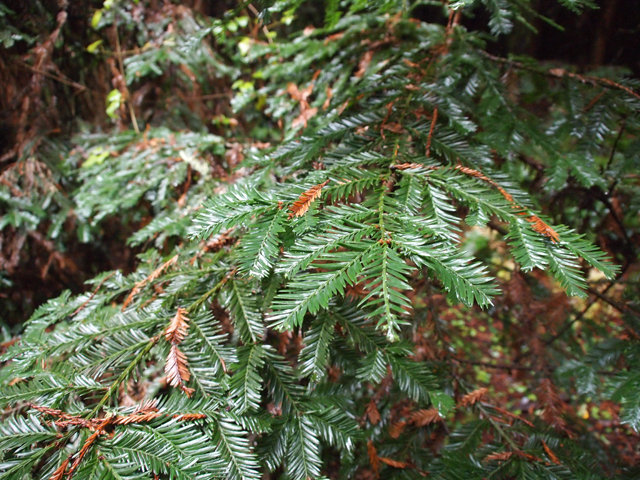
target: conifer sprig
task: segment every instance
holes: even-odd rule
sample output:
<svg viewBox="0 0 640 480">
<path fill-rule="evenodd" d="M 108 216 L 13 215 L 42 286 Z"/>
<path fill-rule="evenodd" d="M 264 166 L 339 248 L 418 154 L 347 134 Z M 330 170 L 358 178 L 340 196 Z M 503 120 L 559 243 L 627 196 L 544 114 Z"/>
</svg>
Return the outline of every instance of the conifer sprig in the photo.
<svg viewBox="0 0 640 480">
<path fill-rule="evenodd" d="M 610 339 L 591 304 L 564 302 L 558 290 L 584 298 L 589 290 L 586 275 L 615 279 L 620 269 L 574 224 L 545 204 L 545 197 L 567 186 L 607 191 L 613 176 L 632 170 L 639 146 L 623 135 L 613 144 L 614 125 L 623 118 L 631 132 L 640 131 L 635 83 L 600 79 L 494 57 L 484 52 L 485 36 L 461 27 L 463 16 L 485 7 L 493 34 L 505 34 L 531 14 L 525 1 L 449 2 L 447 26 L 418 20 L 421 2 L 386 0 L 378 2 L 328 0 L 323 28 L 300 24 L 307 11 L 318 12 L 319 2 L 264 2 L 264 10 L 206 22 L 184 6 L 166 5 L 153 28 L 163 35 L 131 48 L 125 74 L 130 89 L 170 68 L 192 87 L 175 95 L 177 123 L 171 128 L 151 128 L 140 137 L 128 132 L 80 137 L 71 161 L 83 161 L 71 183 L 80 183 L 63 213 L 57 212 L 51 227 L 52 237 L 75 209 L 82 241 L 91 242 L 114 214 L 129 218 L 130 244 L 147 247 L 134 272 L 108 271 L 94 279 L 90 295 L 65 293 L 38 309 L 19 338 L 1 344 L 0 479 L 258 479 L 267 476 L 297 480 L 332 478 L 608 478 L 605 454 L 560 393 L 578 391 L 586 408 L 599 397 L 622 404 L 621 422 L 640 430 L 638 323 L 630 306 Z M 216 128 L 234 127 L 222 136 L 183 131 L 197 121 L 183 102 L 215 75 L 224 76 L 213 98 L 234 96 Z M 20 228 L 39 222 L 43 202 L 6 196 L 2 182 L 0 200 L 12 208 L 4 220 Z M 136 19 L 144 7 L 114 3 L 98 20 L 117 29 L 122 17 L 138 22 L 135 31 L 142 35 L 148 28 Z M 505 377 L 518 386 L 524 377 L 539 385 L 535 395 L 512 395 L 497 406 L 491 402 Z M 569 325 L 554 338 L 558 323 L 542 314 L 551 310 Z M 552 105 L 539 119 L 522 105 Z M 594 225 L 596 213 L 585 213 L 581 225 Z M 574 10 L 590 2 L 562 0 Z M 584 330 L 597 332 L 588 342 L 578 335 Z M 503 365 L 494 356 L 521 361 Z M 158 78 L 173 86 L 173 75 Z M 265 129 L 251 123 L 265 118 Z"/>
</svg>

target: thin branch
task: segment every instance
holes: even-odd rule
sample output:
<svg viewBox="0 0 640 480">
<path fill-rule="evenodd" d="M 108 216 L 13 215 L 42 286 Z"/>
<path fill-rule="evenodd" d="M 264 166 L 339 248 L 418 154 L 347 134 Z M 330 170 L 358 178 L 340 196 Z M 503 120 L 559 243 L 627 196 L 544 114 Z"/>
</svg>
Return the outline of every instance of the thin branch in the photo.
<svg viewBox="0 0 640 480">
<path fill-rule="evenodd" d="M 213 288 L 208 291 L 192 304 L 187 310 L 190 313 L 194 312 L 198 307 L 212 295 L 216 292 L 223 286 L 224 286 L 229 279 L 235 272 L 235 269 L 228 274 L 217 284 Z"/>
<path fill-rule="evenodd" d="M 628 313 L 640 318 L 640 312 L 639 312 L 625 304 L 616 302 L 616 301 L 592 288 L 587 288 L 587 291 L 597 297 L 601 300 L 610 305 L 622 313 Z"/>
<path fill-rule="evenodd" d="M 126 78 L 123 64 L 122 55 L 117 24 L 114 24 L 115 37 L 116 43 L 116 50 L 118 62 L 120 70 L 122 77 L 123 84 L 126 92 L 126 101 L 128 105 L 130 114 L 134 129 L 137 134 L 140 134 L 140 132 L 135 114 L 131 97 L 131 95 L 126 84 Z"/>
<path fill-rule="evenodd" d="M 611 88 L 623 91 L 639 99 L 640 99 L 640 94 L 625 86 L 605 78 L 581 75 L 570 72 L 560 68 L 545 70 L 526 65 L 520 62 L 492 55 L 483 51 L 479 51 L 481 55 L 495 62 L 505 64 L 517 68 L 530 71 L 550 77 L 555 78 L 561 78 L 568 77 L 593 86 L 602 86 L 606 88 Z"/>
<path fill-rule="evenodd" d="M 594 97 L 584 109 L 584 113 L 587 113 L 604 95 L 606 93 L 606 89 L 604 89 Z"/>
<path fill-rule="evenodd" d="M 233 94 L 229 92 L 230 93 L 225 93 L 207 94 L 198 96 L 194 96 L 190 98 L 200 100 L 214 99 L 221 98 L 230 98 L 234 95 Z"/>
<path fill-rule="evenodd" d="M 627 120 L 628 119 L 624 118 L 620 127 L 620 129 L 612 147 L 612 148 L 608 162 L 605 169 L 603 170 L 605 171 L 609 169 L 612 163 L 618 144 L 625 129 Z"/>
<path fill-rule="evenodd" d="M 596 294 L 597 299 L 591 300 L 589 304 L 584 307 L 582 311 L 577 314 L 575 318 L 568 322 L 553 336 L 549 339 L 544 342 L 546 346 L 549 346 L 565 334 L 572 326 L 574 324 L 580 320 L 595 303 L 597 303 L 599 297 Z M 625 273 L 628 267 L 628 263 L 610 284 L 603 290 L 602 294 L 608 292 Z M 596 291 L 590 288 L 589 288 L 590 293 Z"/>
<path fill-rule="evenodd" d="M 94 290 L 88 299 L 77 309 L 71 314 L 72 317 L 76 315 L 82 310 L 86 307 L 87 304 L 92 300 L 104 283 L 116 273 L 115 271 L 114 271 L 103 279 Z"/>
<path fill-rule="evenodd" d="M 541 368 L 530 366 L 523 366 L 512 364 L 496 364 L 488 362 L 476 361 L 463 359 L 458 357 L 454 357 L 454 360 L 463 363 L 471 365 L 501 370 L 509 370 L 532 371 L 537 372 Z M 550 371 L 553 370 L 549 367 L 546 368 Z"/>
<path fill-rule="evenodd" d="M 88 416 L 89 419 L 95 416 L 99 411 L 107 402 L 112 394 L 118 389 L 120 384 L 124 381 L 142 360 L 151 350 L 159 340 L 161 334 L 158 334 L 150 339 L 149 343 L 147 344 L 125 369 L 116 380 L 109 388 L 108 390 Z"/>
<path fill-rule="evenodd" d="M 66 474 L 67 478 L 70 479 L 75 471 L 80 465 L 87 452 L 88 452 L 93 444 L 97 439 L 104 431 L 104 429 L 107 425 L 111 423 L 113 417 L 107 417 L 99 426 L 91 436 L 89 436 L 80 450 L 72 464 L 69 470 Z"/>
<path fill-rule="evenodd" d="M 69 80 L 63 78 L 56 75 L 32 66 L 18 59 L 18 65 L 45 76 L 57 81 L 61 83 L 75 88 L 82 91 L 87 90 L 87 87 L 76 82 Z"/>
<path fill-rule="evenodd" d="M 262 30 L 266 37 L 268 42 L 273 45 L 273 41 L 272 39 L 269 31 L 266 25 L 263 24 L 262 23 L 262 21 L 259 17 L 259 13 L 257 9 L 250 3 L 247 3 L 247 8 L 255 15 L 258 20 L 259 24 L 262 24 L 262 25 Z"/>
<path fill-rule="evenodd" d="M 426 157 L 430 157 L 430 151 L 433 134 L 437 120 L 438 116 L 438 108 L 436 107 L 435 106 L 434 110 L 431 124 L 428 136 L 426 148 Z"/>
</svg>

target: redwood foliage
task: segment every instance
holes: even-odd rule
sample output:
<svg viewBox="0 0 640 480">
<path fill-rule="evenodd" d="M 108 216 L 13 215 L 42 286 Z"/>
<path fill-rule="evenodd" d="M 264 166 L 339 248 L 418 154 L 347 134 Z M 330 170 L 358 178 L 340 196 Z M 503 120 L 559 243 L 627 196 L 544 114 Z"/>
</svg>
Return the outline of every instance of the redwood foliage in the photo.
<svg viewBox="0 0 640 480">
<path fill-rule="evenodd" d="M 527 0 L 363 0 L 220 2 L 135 1 L 35 2 L 31 5 L 0 4 L 0 78 L 6 87 L 2 105 L 11 128 L 0 153 L 0 282 L 3 307 L 0 380 L 0 479 L 261 479 L 379 478 L 632 479 L 640 476 L 640 315 L 637 250 L 639 241 L 640 85 L 624 68 L 579 68 L 520 55 L 519 38 L 533 40 L 546 12 Z M 560 0 L 554 8 L 589 18 L 590 0 Z"/>
</svg>

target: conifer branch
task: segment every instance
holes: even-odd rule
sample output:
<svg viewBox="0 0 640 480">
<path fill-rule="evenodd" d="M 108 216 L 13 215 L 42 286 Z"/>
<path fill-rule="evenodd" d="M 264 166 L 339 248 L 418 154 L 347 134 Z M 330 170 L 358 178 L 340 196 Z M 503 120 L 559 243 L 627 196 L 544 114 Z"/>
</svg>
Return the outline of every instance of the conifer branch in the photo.
<svg viewBox="0 0 640 480">
<path fill-rule="evenodd" d="M 640 99 L 640 94 L 625 86 L 608 79 L 600 77 L 587 76 L 569 72 L 560 68 L 545 70 L 526 65 L 521 62 L 516 61 L 495 56 L 481 50 L 479 53 L 489 59 L 495 62 L 509 65 L 510 66 L 555 78 L 560 78 L 567 77 L 594 86 L 603 86 L 606 88 L 611 88 L 620 90 Z"/>
<path fill-rule="evenodd" d="M 111 417 L 107 417 L 101 422 L 94 432 L 87 439 L 83 445 L 73 461 L 69 470 L 66 474 L 69 479 L 73 476 L 73 474 L 77 469 L 80 465 L 85 456 L 89 451 L 93 444 L 104 431 L 105 427 L 111 423 Z"/>
<path fill-rule="evenodd" d="M 119 388 L 120 384 L 128 378 L 131 373 L 151 350 L 159 340 L 160 335 L 153 336 L 148 343 L 129 364 L 113 383 L 111 385 L 105 394 L 87 417 L 90 419 L 96 415 L 108 401 L 115 391 Z"/>
<path fill-rule="evenodd" d="M 189 326 L 189 319 L 186 315 L 188 311 L 182 307 L 178 307 L 177 311 L 171 322 L 164 332 L 164 335 L 167 342 L 177 345 L 183 341 L 187 333 Z"/>
<path fill-rule="evenodd" d="M 152 282 L 155 280 L 171 266 L 176 263 L 178 259 L 178 255 L 175 255 L 170 259 L 157 268 L 148 276 L 142 280 L 136 283 L 129 295 L 125 300 L 122 307 L 122 311 L 124 311 L 134 298 L 147 284 Z"/>
<path fill-rule="evenodd" d="M 257 480 L 263 476 L 302 480 L 326 477 L 493 478 L 517 474 L 525 478 L 605 476 L 598 467 L 626 476 L 631 435 L 624 425 L 640 430 L 640 405 L 633 359 L 640 358 L 635 311 L 605 289 L 590 303 L 610 302 L 602 312 L 616 329 L 572 308 L 545 270 L 571 295 L 589 294 L 584 273 L 614 278 L 619 270 L 588 238 L 587 228 L 599 224 L 598 241 L 614 254 L 618 237 L 635 238 L 628 205 L 637 186 L 632 172 L 640 126 L 633 80 L 617 82 L 569 73 L 570 66 L 545 71 L 542 64 L 513 62 L 481 52 L 484 34 L 458 26 L 466 9 L 485 8 L 492 35 L 504 34 L 535 12 L 518 0 L 488 0 L 450 9 L 447 25 L 429 24 L 406 14 L 418 4 L 327 0 L 325 27 L 297 29 L 305 14 L 299 1 L 259 12 L 270 42 L 256 40 L 260 25 L 233 14 L 202 24 L 188 7 L 136 5 L 148 23 L 133 32 L 104 8 L 96 12 L 97 32 L 118 20 L 125 63 L 110 62 L 128 106 L 145 99 L 154 77 L 176 63 L 178 75 L 162 75 L 163 87 L 152 92 L 182 114 L 139 136 L 127 131 L 35 138 L 25 127 L 37 113 L 26 103 L 42 101 L 36 88 L 15 101 L 21 138 L 8 154 L 24 153 L 26 159 L 0 172 L 0 203 L 8 212 L 0 221 L 0 271 L 22 271 L 24 239 L 48 236 L 44 260 L 34 249 L 35 265 L 73 277 L 72 265 L 54 251 L 77 245 L 74 234 L 97 251 L 114 251 L 113 226 L 132 233 L 126 245 L 146 248 L 131 276 L 126 255 L 79 297 L 66 292 L 37 309 L 21 335 L 0 345 L 1 468 L 6 478 L 148 478 Z M 523 395 L 506 389 L 513 376 L 526 387 L 536 384 L 535 419 L 486 402 L 487 397 L 503 398 L 508 406 Z M 600 432 L 588 442 L 574 441 L 567 417 L 580 409 L 585 397 L 604 414 L 584 420 L 579 435 Z M 56 34 L 27 53 L 40 72 L 64 67 L 51 62 Z M 495 63 L 565 80 L 517 84 L 519 76 Z M 605 192 L 613 174 L 619 177 L 602 209 L 588 210 L 593 192 Z M 546 192 L 556 194 L 546 216 L 534 209 Z M 621 451 L 612 462 L 599 442 L 604 437 Z M 544 348 L 571 330 L 571 339 L 554 345 L 552 356 Z M 142 86 L 133 99 L 121 88 L 134 82 Z M 483 379 L 471 365 L 501 373 Z M 213 114 L 220 137 L 204 128 Z M 631 242 L 622 253 L 633 270 Z M 146 48 L 135 50 L 136 35 L 148 40 Z M 560 0 L 574 9 L 588 0 Z M 536 360 L 528 367 L 517 362 L 527 354 Z M 224 99 L 214 107 L 193 99 Z"/>
<path fill-rule="evenodd" d="M 174 387 L 179 388 L 189 397 L 193 396 L 194 389 L 186 387 L 185 383 L 189 381 L 191 375 L 188 368 L 188 363 L 185 355 L 179 349 L 176 345 L 172 345 L 166 361 L 165 370 L 167 377 L 168 384 Z"/>
<path fill-rule="evenodd" d="M 192 396 L 195 390 L 185 386 L 191 377 L 186 356 L 177 346 L 184 340 L 187 333 L 189 320 L 186 315 L 187 310 L 181 307 L 179 307 L 169 326 L 165 329 L 164 334 L 166 341 L 171 344 L 170 350 L 166 360 L 165 371 L 167 375 L 167 382 L 172 386 L 176 388 L 180 388 L 188 397 Z"/>
<path fill-rule="evenodd" d="M 291 219 L 295 217 L 301 217 L 307 212 L 313 201 L 320 197 L 322 189 L 325 186 L 330 182 L 327 180 L 320 184 L 314 186 L 309 189 L 301 194 L 299 198 L 294 204 L 289 207 L 290 212 L 288 218 Z"/>
</svg>

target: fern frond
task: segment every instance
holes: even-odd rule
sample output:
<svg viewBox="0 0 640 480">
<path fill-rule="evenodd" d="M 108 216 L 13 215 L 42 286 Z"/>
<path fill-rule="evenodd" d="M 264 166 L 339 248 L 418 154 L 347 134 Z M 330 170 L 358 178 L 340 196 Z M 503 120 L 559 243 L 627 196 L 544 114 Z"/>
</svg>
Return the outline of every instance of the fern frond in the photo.
<svg viewBox="0 0 640 480">
<path fill-rule="evenodd" d="M 253 217 L 259 216 L 277 207 L 277 202 L 259 192 L 253 187 L 249 185 L 235 184 L 224 194 L 213 197 L 205 202 L 203 209 L 194 220 L 194 228 L 191 234 L 193 238 L 204 239 L 235 226 L 242 226 Z"/>
<path fill-rule="evenodd" d="M 423 203 L 424 193 L 424 182 L 416 175 L 405 175 L 400 182 L 399 187 L 396 193 L 397 199 L 400 206 L 400 211 L 408 216 L 417 215 L 420 211 Z"/>
<path fill-rule="evenodd" d="M 293 412 L 300 412 L 300 404 L 303 394 L 303 389 L 296 381 L 291 365 L 286 362 L 282 357 L 271 349 L 265 348 L 265 358 L 266 368 L 263 375 L 266 383 L 269 394 L 272 398 L 274 404 L 282 410 L 283 414 L 287 415 Z"/>
<path fill-rule="evenodd" d="M 486 268 L 478 263 L 470 263 L 461 253 L 451 249 L 441 243 L 428 243 L 422 238 L 396 234 L 396 238 L 401 240 L 402 249 L 417 266 L 425 266 L 434 271 L 446 290 L 459 301 L 471 306 L 475 302 L 484 307 L 491 304 L 491 298 L 499 292 L 493 285 L 490 278 L 485 276 Z"/>
<path fill-rule="evenodd" d="M 375 352 L 381 352 L 386 345 L 386 340 L 384 336 L 369 323 L 367 312 L 357 308 L 354 304 L 345 303 L 340 305 L 336 305 L 328 314 L 336 318 L 339 324 L 345 331 L 348 342 L 352 343 L 359 349 L 368 354 Z"/>
<path fill-rule="evenodd" d="M 358 369 L 356 373 L 357 378 L 362 381 L 368 381 L 374 383 L 379 383 L 387 373 L 387 368 L 388 362 L 383 350 L 373 350 L 360 360 Z"/>
<path fill-rule="evenodd" d="M 567 294 L 584 298 L 587 296 L 586 291 L 587 285 L 580 269 L 577 256 L 559 247 L 548 245 L 546 249 L 549 255 L 549 262 L 550 270 L 554 277 L 559 281 L 561 286 L 566 290 Z"/>
<path fill-rule="evenodd" d="M 337 211 L 332 209 L 331 214 L 342 214 L 339 221 L 329 220 L 322 223 L 323 230 L 314 232 L 298 238 L 296 242 L 289 250 L 277 268 L 278 273 L 283 273 L 290 278 L 299 271 L 308 268 L 311 263 L 327 252 L 338 248 L 345 244 L 357 243 L 365 236 L 372 235 L 375 231 L 375 227 L 359 223 L 356 219 L 363 216 L 367 216 L 372 213 L 367 209 L 362 210 L 355 208 L 351 210 L 344 208 Z"/>
<path fill-rule="evenodd" d="M 571 231 L 562 225 L 557 229 L 559 234 L 563 241 L 563 246 L 576 255 L 582 258 L 591 266 L 599 270 L 609 279 L 613 279 L 620 269 L 618 265 L 612 264 L 611 261 L 605 253 L 584 238 L 586 236 Z"/>
<path fill-rule="evenodd" d="M 341 199 L 347 198 L 354 194 L 362 192 L 367 189 L 373 187 L 379 183 L 379 174 L 374 170 L 367 170 L 351 167 L 339 167 L 326 172 L 332 185 L 324 188 L 325 196 L 335 202 Z"/>
<path fill-rule="evenodd" d="M 416 402 L 423 402 L 429 400 L 429 391 L 437 389 L 437 383 L 425 364 L 413 361 L 407 358 L 398 356 L 392 354 L 388 354 L 387 359 L 394 377 L 400 389 Z"/>
<path fill-rule="evenodd" d="M 456 211 L 454 209 L 445 193 L 431 184 L 427 183 L 426 190 L 427 195 L 425 199 L 426 210 L 425 213 L 427 218 L 434 219 L 441 228 L 441 231 L 446 232 L 448 237 L 452 240 L 456 239 L 460 230 L 457 226 L 459 219 L 451 214 Z"/>
<path fill-rule="evenodd" d="M 68 377 L 57 372 L 44 372 L 36 373 L 30 380 L 19 382 L 14 385 L 3 387 L 2 395 L 0 398 L 0 407 L 4 408 L 9 405 L 14 405 L 18 402 L 27 400 L 37 404 L 57 405 L 63 402 L 71 396 L 76 395 L 89 395 L 107 390 L 102 384 L 88 377 L 81 375 Z"/>
<path fill-rule="evenodd" d="M 363 276 L 374 279 L 368 286 L 369 294 L 361 301 L 360 305 L 365 305 L 376 308 L 370 313 L 370 317 L 381 316 L 377 326 L 383 325 L 389 339 L 398 339 L 399 327 L 403 322 L 398 316 L 403 314 L 411 308 L 411 302 L 401 291 L 406 290 L 411 290 L 411 286 L 407 283 L 406 278 L 409 272 L 409 268 L 393 249 L 381 240 L 382 244 L 378 243 L 375 248 L 370 250 L 368 256 L 364 261 L 367 267 L 363 272 Z"/>
<path fill-rule="evenodd" d="M 136 465 L 142 472 L 168 475 L 172 477 L 186 480 L 190 478 L 205 478 L 212 475 L 222 475 L 224 471 L 224 465 L 221 461 L 218 454 L 208 439 L 202 435 L 194 425 L 188 423 L 178 424 L 171 421 L 165 424 L 153 426 L 139 425 L 117 429 L 114 437 L 106 443 L 103 452 L 113 455 L 111 462 L 120 463 L 123 458 Z M 193 440 L 200 439 L 199 443 Z"/>
<path fill-rule="evenodd" d="M 535 268 L 545 269 L 548 265 L 549 259 L 544 244 L 544 240 L 538 235 L 531 231 L 530 226 L 521 218 L 516 218 L 511 222 L 509 232 L 506 238 L 510 240 L 509 244 L 512 248 L 512 255 L 524 271 L 529 271 Z"/>
<path fill-rule="evenodd" d="M 206 359 L 207 365 L 214 369 L 214 374 L 227 371 L 227 366 L 237 361 L 237 357 L 234 349 L 224 344 L 229 335 L 224 334 L 220 334 L 221 329 L 219 325 L 211 315 L 207 314 L 193 316 L 191 323 L 191 333 L 185 342 L 184 347 L 186 352 L 197 352 L 198 357 Z"/>
<path fill-rule="evenodd" d="M 57 433 L 55 429 L 42 424 L 35 416 L 30 416 L 26 418 L 20 417 L 10 417 L 0 424 L 0 448 L 4 451 L 12 450 L 18 452 L 30 450 L 32 445 L 39 442 L 52 442 L 57 438 Z"/>
<path fill-rule="evenodd" d="M 284 463 L 286 454 L 289 447 L 289 438 L 287 425 L 283 418 L 277 418 L 273 424 L 273 429 L 270 435 L 265 440 L 261 447 L 260 453 L 267 467 L 271 470 L 275 470 Z"/>
<path fill-rule="evenodd" d="M 320 437 L 327 443 L 340 449 L 343 454 L 350 455 L 354 452 L 356 438 L 359 439 L 361 435 L 358 424 L 355 419 L 348 415 L 345 411 L 338 408 L 329 408 L 314 412 L 309 413 L 313 426 L 317 430 Z"/>
</svg>

